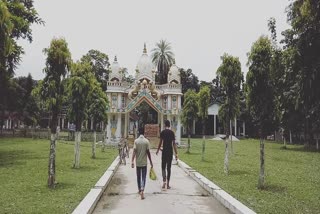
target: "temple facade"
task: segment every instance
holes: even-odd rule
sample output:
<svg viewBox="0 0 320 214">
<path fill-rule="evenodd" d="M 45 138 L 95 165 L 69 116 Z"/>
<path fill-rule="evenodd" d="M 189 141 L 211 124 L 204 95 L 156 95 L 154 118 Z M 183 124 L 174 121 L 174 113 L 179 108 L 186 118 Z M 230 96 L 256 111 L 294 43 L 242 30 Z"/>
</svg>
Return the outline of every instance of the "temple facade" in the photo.
<svg viewBox="0 0 320 214">
<path fill-rule="evenodd" d="M 107 140 L 109 143 L 118 141 L 123 136 L 125 137 L 129 135 L 136 136 L 135 132 L 139 126 L 136 119 L 132 116 L 131 112 L 144 101 L 157 112 L 157 120 L 154 124 L 158 124 L 159 131 L 164 129 L 164 120 L 169 120 L 171 123 L 171 129 L 175 132 L 176 141 L 180 143 L 181 135 L 181 121 L 180 117 L 181 111 L 181 98 L 182 94 L 181 81 L 179 69 L 174 63 L 171 67 L 168 73 L 168 81 L 166 84 L 160 85 L 155 84 L 155 77 L 156 71 L 152 62 L 147 53 L 146 45 L 144 45 L 143 53 L 137 64 L 135 72 L 135 80 L 133 83 L 129 83 L 123 80 L 123 73 L 116 56 L 111 66 L 111 71 L 109 75 L 109 80 L 107 84 L 107 89 L 106 93 L 110 102 L 108 112 L 107 136 Z"/>
</svg>

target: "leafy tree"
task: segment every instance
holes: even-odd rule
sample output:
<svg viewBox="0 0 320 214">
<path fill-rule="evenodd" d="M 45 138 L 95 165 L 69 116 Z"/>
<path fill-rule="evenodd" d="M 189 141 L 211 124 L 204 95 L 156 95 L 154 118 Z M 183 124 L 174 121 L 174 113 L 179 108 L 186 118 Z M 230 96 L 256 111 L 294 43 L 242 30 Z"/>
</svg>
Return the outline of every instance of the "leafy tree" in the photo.
<svg viewBox="0 0 320 214">
<path fill-rule="evenodd" d="M 291 25 L 292 29 L 287 30 L 283 33 L 285 37 L 284 41 L 285 47 L 292 50 L 294 54 L 294 64 L 289 71 L 294 74 L 294 80 L 291 84 L 291 89 L 296 91 L 297 95 L 295 101 L 296 105 L 296 109 L 298 109 L 302 112 L 304 120 L 304 132 L 305 146 L 309 147 L 312 141 L 313 133 L 320 131 L 319 127 L 320 109 L 320 85 L 319 87 L 320 75 L 319 71 L 320 69 L 320 43 L 319 39 L 320 35 L 320 1 L 316 0 L 295 0 L 290 5 L 288 9 L 288 20 Z"/>
<path fill-rule="evenodd" d="M 92 72 L 92 68 L 90 64 L 86 62 L 78 62 L 72 65 L 71 75 L 68 81 L 68 95 L 71 102 L 69 110 L 69 114 L 72 121 L 75 121 L 76 128 L 75 135 L 75 158 L 73 168 L 80 168 L 80 153 L 81 133 L 82 123 L 87 117 L 87 111 L 89 95 L 93 89 L 92 86 L 97 85 L 96 80 L 97 81 Z"/>
<path fill-rule="evenodd" d="M 241 66 L 239 58 L 231 56 L 225 53 L 221 58 L 222 62 L 217 71 L 217 73 L 220 78 L 223 89 L 225 96 L 225 100 L 221 107 L 219 111 L 219 116 L 224 124 L 226 133 L 225 148 L 224 170 L 228 175 L 229 167 L 229 163 L 228 159 L 229 154 L 228 147 L 229 135 L 231 131 L 230 127 L 231 121 L 235 119 L 240 113 L 240 94 L 241 84 L 243 79 L 243 75 L 241 71 Z M 232 132 L 231 134 L 231 143 L 232 141 Z"/>
<path fill-rule="evenodd" d="M 70 52 L 68 48 L 67 42 L 62 38 L 58 39 L 54 38 L 51 42 L 49 47 L 44 49 L 44 52 L 47 56 L 46 62 L 46 66 L 44 69 L 45 76 L 43 80 L 39 82 L 39 85 L 35 88 L 33 93 L 35 96 L 39 96 L 45 107 L 50 113 L 51 117 L 51 122 L 50 126 L 51 134 L 49 159 L 48 176 L 48 185 L 51 189 L 55 187 L 55 167 L 56 145 L 56 132 L 58 121 L 58 115 L 61 110 L 64 96 L 65 88 L 64 79 L 68 72 L 70 68 L 72 60 Z"/>
<path fill-rule="evenodd" d="M 200 88 L 199 84 L 199 80 L 197 76 L 194 73 L 193 75 L 192 69 L 186 69 L 188 70 L 180 69 L 181 82 L 182 88 L 182 92 L 183 94 L 187 92 L 188 89 L 192 89 L 196 91 L 194 92 L 198 92 Z"/>
<path fill-rule="evenodd" d="M 92 144 L 92 158 L 96 158 L 96 146 L 95 148 L 96 142 L 96 128 L 98 123 L 103 122 L 107 123 L 108 118 L 107 115 L 107 110 L 109 106 L 109 102 L 105 92 L 104 92 L 99 84 L 98 83 L 94 85 L 93 84 L 91 93 L 89 95 L 89 108 L 88 112 L 90 117 L 92 118 L 93 122 L 94 140 Z"/>
<path fill-rule="evenodd" d="M 224 97 L 225 99 L 223 88 L 221 84 L 220 78 L 221 77 L 217 74 L 215 78 L 212 81 L 211 98 L 212 96 L 213 102 L 215 102 L 221 104 L 224 102 Z"/>
<path fill-rule="evenodd" d="M 8 97 L 10 85 L 9 85 L 12 81 L 9 80 L 14 76 L 14 71 L 19 63 L 21 58 L 21 54 L 24 54 L 22 47 L 17 44 L 17 40 L 22 39 L 28 39 L 30 43 L 32 40 L 32 36 L 31 25 L 34 23 L 41 24 L 45 23 L 38 17 L 38 15 L 36 11 L 33 6 L 33 1 L 31 0 L 25 1 L 8 0 L 4 1 L 0 1 L 0 97 L 3 99 L 0 99 L 0 125 L 2 128 L 3 122 L 4 111 L 8 108 Z"/>
<path fill-rule="evenodd" d="M 191 145 L 190 141 L 191 133 L 191 128 L 193 124 L 193 121 L 197 118 L 198 106 L 198 98 L 197 94 L 194 90 L 190 89 L 184 94 L 184 99 L 182 113 L 181 117 L 183 125 L 187 128 L 188 136 L 188 142 L 187 153 L 190 153 L 190 145 Z"/>
<path fill-rule="evenodd" d="M 208 117 L 208 109 L 210 102 L 210 90 L 208 86 L 202 86 L 200 90 L 198 95 L 198 99 L 199 117 L 202 122 L 202 129 L 203 141 L 202 146 L 203 144 L 202 153 L 202 161 L 204 160 L 205 144 L 205 136 L 206 124 L 206 120 Z"/>
<path fill-rule="evenodd" d="M 36 100 L 34 96 L 32 96 L 32 91 L 35 87 L 37 82 L 33 80 L 31 74 L 29 73 L 27 77 L 21 77 L 17 78 L 17 83 L 19 87 L 19 95 L 15 96 L 19 103 L 19 104 L 16 109 L 16 111 L 18 111 L 20 115 L 20 119 L 24 122 L 24 124 L 28 126 L 35 125 L 39 118 L 39 109 Z"/>
<path fill-rule="evenodd" d="M 84 62 L 88 62 L 91 64 L 92 68 L 93 71 L 96 78 L 101 85 L 103 91 L 106 91 L 107 89 L 107 82 L 109 73 L 108 70 L 110 65 L 108 55 L 97 50 L 89 50 L 89 52 L 81 58 L 81 61 Z"/>
<path fill-rule="evenodd" d="M 171 49 L 170 43 L 165 40 L 161 40 L 157 43 L 156 44 L 156 48 L 152 49 L 152 55 L 151 53 L 152 61 L 157 67 L 158 75 L 158 80 L 160 84 L 165 84 L 168 82 L 168 78 L 167 80 L 169 70 L 174 61 L 174 54 Z"/>
<path fill-rule="evenodd" d="M 274 130 L 275 116 L 275 107 L 273 85 L 271 78 L 272 60 L 273 54 L 271 42 L 267 37 L 261 36 L 253 45 L 249 54 L 248 55 L 248 63 L 249 69 L 246 80 L 247 80 L 246 91 L 247 89 L 247 107 L 255 125 L 258 127 L 260 139 L 260 171 L 258 184 L 258 188 L 264 188 L 265 169 L 264 146 L 264 139 L 266 138 L 267 134 Z"/>
</svg>

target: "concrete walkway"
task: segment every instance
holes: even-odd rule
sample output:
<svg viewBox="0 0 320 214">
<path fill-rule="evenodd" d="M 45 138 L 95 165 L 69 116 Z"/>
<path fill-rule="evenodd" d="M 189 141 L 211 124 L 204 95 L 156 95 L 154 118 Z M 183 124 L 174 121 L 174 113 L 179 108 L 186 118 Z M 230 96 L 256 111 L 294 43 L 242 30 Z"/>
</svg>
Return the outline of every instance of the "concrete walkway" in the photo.
<svg viewBox="0 0 320 214">
<path fill-rule="evenodd" d="M 137 213 L 141 214 L 145 213 L 150 214 L 177 213 L 190 214 L 199 213 L 203 214 L 208 213 L 212 214 L 217 213 L 222 214 L 231 212 L 205 191 L 200 185 L 184 172 L 181 168 L 177 166 L 175 159 L 173 162 L 171 180 L 170 184 L 172 188 L 169 190 L 161 190 L 162 179 L 161 174 L 161 153 L 157 157 L 155 154 L 155 150 L 152 150 L 152 159 L 154 164 L 154 168 L 159 179 L 155 181 L 150 180 L 147 175 L 147 181 L 145 191 L 145 199 L 141 201 L 137 188 L 135 168 L 131 169 L 131 153 L 129 159 L 127 159 L 127 165 L 120 165 L 111 181 L 96 207 L 93 213 L 97 214 L 104 213 L 120 214 L 127 213 Z M 149 174 L 150 165 L 148 167 L 148 172 Z"/>
</svg>

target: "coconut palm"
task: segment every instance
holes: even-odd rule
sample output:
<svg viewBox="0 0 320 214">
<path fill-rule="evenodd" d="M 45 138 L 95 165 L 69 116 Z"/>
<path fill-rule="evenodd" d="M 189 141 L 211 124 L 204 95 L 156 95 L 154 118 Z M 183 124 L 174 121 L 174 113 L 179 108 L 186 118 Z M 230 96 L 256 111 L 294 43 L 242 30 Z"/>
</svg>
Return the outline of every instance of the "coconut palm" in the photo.
<svg viewBox="0 0 320 214">
<path fill-rule="evenodd" d="M 152 55 L 151 53 L 152 61 L 157 67 L 158 75 L 158 81 L 160 84 L 164 84 L 167 83 L 167 78 L 170 67 L 174 62 L 174 54 L 171 50 L 171 48 L 170 43 L 165 40 L 160 40 L 160 42 L 156 43 L 156 48 L 152 49 Z"/>
</svg>

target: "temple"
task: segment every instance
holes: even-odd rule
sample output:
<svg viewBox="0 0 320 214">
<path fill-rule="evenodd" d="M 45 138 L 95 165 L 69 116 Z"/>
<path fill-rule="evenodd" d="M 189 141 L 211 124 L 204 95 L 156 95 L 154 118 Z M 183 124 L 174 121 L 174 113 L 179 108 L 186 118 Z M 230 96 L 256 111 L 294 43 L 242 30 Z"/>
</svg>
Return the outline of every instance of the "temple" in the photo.
<svg viewBox="0 0 320 214">
<path fill-rule="evenodd" d="M 170 68 L 168 75 L 168 83 L 160 85 L 155 84 L 155 77 L 156 71 L 152 62 L 147 53 L 146 45 L 144 43 L 144 48 L 135 70 L 135 81 L 132 83 L 126 82 L 123 77 L 123 73 L 116 56 L 111 66 L 111 71 L 109 75 L 109 80 L 107 84 L 107 89 L 106 93 L 110 102 L 110 106 L 108 110 L 107 139 L 109 143 L 118 141 L 123 136 L 125 137 L 131 135 L 136 136 L 135 132 L 140 125 L 135 114 L 136 108 L 141 104 L 145 102 L 153 109 L 154 114 L 149 116 L 152 117 L 154 126 L 158 127 L 159 131 L 163 129 L 165 120 L 169 120 L 171 123 L 171 128 L 175 133 L 176 141 L 180 143 L 181 137 L 181 121 L 180 117 L 181 111 L 181 98 L 182 94 L 181 81 L 179 69 L 174 63 Z"/>
</svg>

